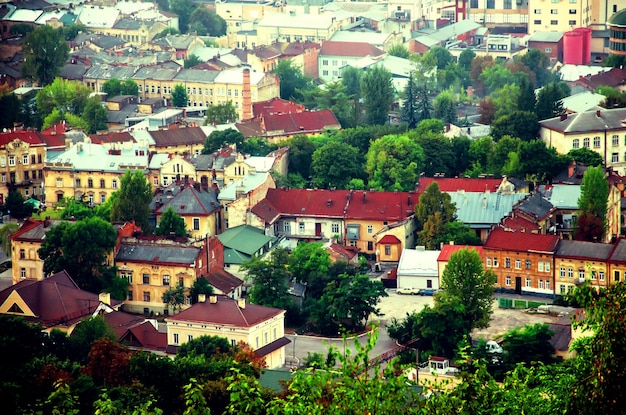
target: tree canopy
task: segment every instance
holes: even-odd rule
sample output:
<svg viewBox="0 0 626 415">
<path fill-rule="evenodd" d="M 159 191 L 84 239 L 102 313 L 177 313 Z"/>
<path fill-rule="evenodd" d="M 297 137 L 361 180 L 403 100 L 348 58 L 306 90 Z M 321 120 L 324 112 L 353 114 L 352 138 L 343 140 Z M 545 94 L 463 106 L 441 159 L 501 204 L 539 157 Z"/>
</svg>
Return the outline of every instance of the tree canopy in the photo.
<svg viewBox="0 0 626 415">
<path fill-rule="evenodd" d="M 111 212 L 111 221 L 132 221 L 141 228 L 144 233 L 149 233 L 151 229 L 148 220 L 150 213 L 150 204 L 152 200 L 152 188 L 143 172 L 138 170 L 134 172 L 127 170 L 120 180 L 121 185 L 113 204 Z"/>
<path fill-rule="evenodd" d="M 334 188 L 345 189 L 350 180 L 363 177 L 363 157 L 357 149 L 345 143 L 339 142 L 331 142 L 315 150 L 313 154 L 311 166 L 314 176 L 313 184 L 317 187 L 324 188 Z"/>
<path fill-rule="evenodd" d="M 596 167 L 589 167 L 583 176 L 581 184 L 581 192 L 578 201 L 578 208 L 581 216 L 586 215 L 585 219 L 592 218 L 597 218 L 598 222 L 602 224 L 602 229 L 605 230 L 607 225 L 607 212 L 609 192 L 609 184 L 602 166 Z M 604 235 L 604 230 L 599 236 L 595 232 L 591 235 L 582 228 L 582 224 L 586 221 L 582 221 L 580 227 L 577 227 L 577 239 L 590 240 L 597 238 L 596 241 L 601 241 Z"/>
<path fill-rule="evenodd" d="M 22 72 L 26 77 L 35 81 L 41 86 L 45 86 L 52 83 L 69 56 L 69 48 L 60 32 L 54 29 L 49 25 L 40 25 L 26 36 L 22 48 L 24 54 L 25 60 L 22 66 Z"/>
<path fill-rule="evenodd" d="M 369 183 L 371 188 L 390 191 L 394 190 L 403 191 L 413 190 L 419 174 L 424 164 L 424 154 L 423 150 L 416 141 L 412 139 L 407 135 L 387 135 L 373 141 L 366 156 L 366 171 L 369 176 Z"/>
<path fill-rule="evenodd" d="M 186 107 L 189 101 L 187 92 L 183 84 L 177 84 L 172 88 L 171 97 L 171 102 L 172 106 L 177 107 Z"/>
<path fill-rule="evenodd" d="M 177 237 L 182 237 L 186 235 L 186 225 L 183 217 L 176 213 L 172 207 L 168 206 L 161 216 L 159 223 L 155 231 L 155 235 L 161 235 L 168 236 L 173 235 Z"/>
<path fill-rule="evenodd" d="M 376 66 L 368 69 L 363 76 L 361 80 L 361 95 L 363 99 L 367 121 L 370 125 L 381 125 L 387 123 L 390 106 L 394 99 L 395 91 L 392 82 L 391 73 L 381 66 Z"/>
</svg>

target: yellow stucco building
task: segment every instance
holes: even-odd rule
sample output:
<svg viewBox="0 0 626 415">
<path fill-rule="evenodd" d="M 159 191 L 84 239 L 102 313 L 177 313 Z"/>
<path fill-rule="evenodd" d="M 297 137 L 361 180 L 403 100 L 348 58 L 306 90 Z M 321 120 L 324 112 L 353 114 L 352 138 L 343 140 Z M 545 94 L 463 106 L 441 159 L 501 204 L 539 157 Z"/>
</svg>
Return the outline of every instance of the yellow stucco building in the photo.
<svg viewBox="0 0 626 415">
<path fill-rule="evenodd" d="M 63 198 L 82 198 L 90 204 L 103 204 L 111 194 L 119 189 L 121 185 L 121 177 L 128 171 L 140 170 L 147 173 L 148 163 L 148 149 L 131 143 L 104 145 L 89 143 L 77 143 L 64 152 L 45 163 L 44 174 L 44 185 L 48 204 L 53 206 Z"/>
<path fill-rule="evenodd" d="M 0 204 L 4 203 L 11 189 L 16 189 L 26 198 L 33 196 L 42 200 L 43 169 L 46 158 L 46 144 L 39 133 L 31 131 L 8 131 L 0 134 Z"/>
<path fill-rule="evenodd" d="M 50 229 L 62 222 L 58 220 L 36 220 L 31 218 L 27 218 L 19 229 L 15 233 L 11 235 L 11 243 L 12 251 L 11 255 L 12 265 L 12 283 L 15 284 L 25 279 L 29 279 L 40 280 L 44 278 L 44 274 L 43 269 L 44 261 L 39 258 L 38 251 L 44 239 L 45 233 Z"/>
<path fill-rule="evenodd" d="M 291 342 L 284 336 L 284 327 L 285 311 L 279 309 L 246 303 L 245 299 L 233 300 L 219 296 L 211 296 L 207 299 L 204 295 L 200 295 L 199 301 L 189 308 L 173 316 L 166 318 L 168 345 L 176 347 L 201 336 L 206 335 L 225 337 L 233 346 L 240 342 L 245 342 L 253 349 L 258 357 L 264 357 L 268 369 L 281 368 L 285 362 L 285 346 Z"/>
</svg>

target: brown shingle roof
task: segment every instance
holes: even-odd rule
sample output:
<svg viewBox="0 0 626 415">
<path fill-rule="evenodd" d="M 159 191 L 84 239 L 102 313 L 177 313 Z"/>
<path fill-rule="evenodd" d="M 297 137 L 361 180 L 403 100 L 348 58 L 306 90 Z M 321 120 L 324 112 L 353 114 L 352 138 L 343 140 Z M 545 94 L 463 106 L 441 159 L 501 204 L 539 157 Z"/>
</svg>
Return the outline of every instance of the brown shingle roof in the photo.
<svg viewBox="0 0 626 415">
<path fill-rule="evenodd" d="M 232 300 L 220 296 L 217 302 L 213 303 L 209 301 L 194 304 L 193 306 L 165 320 L 168 321 L 205 323 L 227 325 L 246 328 L 254 326 L 277 316 L 286 311 L 282 310 L 253 304 L 246 304 L 244 308 L 239 307 L 238 301 Z"/>
<path fill-rule="evenodd" d="M 351 42 L 329 41 L 324 41 L 319 52 L 319 56 L 333 56 L 356 57 L 377 56 L 384 55 L 384 51 L 370 44 L 361 42 Z"/>
<path fill-rule="evenodd" d="M 238 287 L 243 285 L 243 281 L 235 276 L 226 271 L 222 269 L 216 269 L 211 271 L 207 277 L 206 277 L 210 285 L 218 289 L 224 293 L 228 294 Z"/>
<path fill-rule="evenodd" d="M 157 147 L 161 147 L 196 144 L 203 144 L 207 137 L 200 127 L 187 127 L 185 128 L 172 128 L 165 130 L 150 131 L 150 134 L 154 140 Z"/>
</svg>

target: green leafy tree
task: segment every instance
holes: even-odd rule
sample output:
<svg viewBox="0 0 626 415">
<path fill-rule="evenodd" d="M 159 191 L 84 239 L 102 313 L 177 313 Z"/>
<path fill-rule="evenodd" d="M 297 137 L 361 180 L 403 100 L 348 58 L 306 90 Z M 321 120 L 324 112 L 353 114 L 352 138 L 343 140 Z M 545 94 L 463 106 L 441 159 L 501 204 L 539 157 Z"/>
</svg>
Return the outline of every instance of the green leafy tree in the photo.
<svg viewBox="0 0 626 415">
<path fill-rule="evenodd" d="M 176 35 L 181 33 L 180 31 L 172 27 L 168 27 L 157 34 L 154 39 L 157 39 L 169 36 L 170 35 Z M 163 0 L 161 1 L 165 1 L 167 0 Z"/>
<path fill-rule="evenodd" d="M 597 167 L 589 167 L 584 174 L 581 184 L 581 192 L 578 200 L 579 216 L 585 215 L 597 218 L 602 225 L 602 229 L 606 229 L 607 221 L 606 217 L 608 204 L 609 190 L 609 184 L 603 169 L 600 165 Z M 590 239 L 581 237 L 586 234 L 581 228 L 577 227 L 579 233 L 578 238 L 588 240 Z M 598 240 L 601 240 L 604 235 L 603 231 Z"/>
<path fill-rule="evenodd" d="M 542 120 L 559 116 L 565 113 L 561 99 L 569 95 L 568 91 L 561 88 L 555 83 L 551 83 L 544 86 L 538 93 L 536 107 L 535 111 L 539 120 Z"/>
<path fill-rule="evenodd" d="M 519 363 L 532 364 L 542 363 L 549 364 L 553 362 L 555 349 L 551 344 L 550 340 L 554 332 L 552 332 L 547 324 L 536 323 L 536 324 L 513 329 L 507 332 L 502 339 L 502 346 L 504 353 L 504 363 L 511 369 Z"/>
<path fill-rule="evenodd" d="M 32 25 L 24 23 L 17 23 L 19 24 L 15 24 L 11 25 L 9 32 L 12 35 L 18 35 L 23 37 L 27 35 L 32 32 L 35 28 Z"/>
<path fill-rule="evenodd" d="M 447 178 L 455 171 L 455 155 L 453 152 L 451 141 L 440 133 L 431 133 L 433 132 L 423 133 L 419 132 L 420 128 L 432 120 L 423 120 L 417 128 L 417 142 L 423 150 L 424 154 L 424 163 L 423 172 L 428 177 L 433 177 L 435 173 L 445 173 Z M 442 124 L 440 120 L 435 120 Z"/>
<path fill-rule="evenodd" d="M 108 113 L 106 108 L 102 104 L 98 98 L 94 97 L 89 99 L 83 111 L 83 117 L 86 122 L 88 126 L 87 131 L 88 134 L 94 134 L 98 131 L 107 130 L 108 128 L 107 123 L 108 117 Z"/>
<path fill-rule="evenodd" d="M 172 90 L 171 96 L 171 100 L 172 106 L 177 107 L 186 107 L 188 104 L 188 97 L 187 92 L 185 88 L 182 84 L 176 84 Z"/>
<path fill-rule="evenodd" d="M 531 112 L 535 110 L 536 98 L 533 86 L 527 79 L 523 79 L 520 85 L 520 90 L 519 95 L 517 98 L 517 110 L 522 111 L 526 111 Z"/>
<path fill-rule="evenodd" d="M 289 257 L 289 270 L 295 280 L 303 283 L 307 283 L 317 274 L 327 274 L 331 264 L 330 254 L 324 248 L 321 242 L 300 242 L 297 246 L 291 253 Z"/>
<path fill-rule="evenodd" d="M 448 91 L 444 91 L 438 95 L 435 99 L 433 103 L 434 111 L 434 117 L 440 119 L 445 123 L 454 123 L 457 121 L 456 106 L 456 102 L 454 96 Z"/>
<path fill-rule="evenodd" d="M 162 298 L 163 303 L 167 305 L 168 309 L 172 309 L 174 313 L 180 310 L 185 303 L 185 287 L 182 285 L 178 285 L 175 287 L 170 287 L 163 293 Z"/>
<path fill-rule="evenodd" d="M 530 141 L 538 137 L 539 127 L 537 116 L 533 112 L 517 111 L 507 115 L 501 116 L 492 123 L 491 130 L 491 135 L 496 142 L 501 138 L 506 135 L 513 137 L 518 137 L 523 141 Z"/>
<path fill-rule="evenodd" d="M 279 148 L 277 144 L 270 143 L 266 138 L 262 137 L 250 137 L 238 145 L 237 143 L 237 147 L 243 154 L 249 154 L 252 156 L 265 156 Z"/>
<path fill-rule="evenodd" d="M 242 271 L 246 272 L 248 281 L 252 283 L 249 295 L 250 301 L 255 304 L 284 309 L 288 308 L 292 302 L 291 297 L 288 292 L 288 280 L 289 276 L 287 269 L 288 253 L 283 249 L 277 249 L 272 252 L 270 260 L 264 260 L 257 257 L 252 258 L 241 266 Z"/>
<path fill-rule="evenodd" d="M 473 60 L 476 56 L 475 52 L 471 49 L 467 48 L 463 50 L 459 56 L 458 61 L 459 66 L 469 73 L 471 69 L 472 62 Z"/>
<path fill-rule="evenodd" d="M 496 93 L 492 94 L 495 107 L 497 108 L 494 116 L 496 120 L 502 116 L 511 114 L 518 111 L 519 97 L 521 93 L 520 87 L 514 84 L 507 84 L 497 91 Z"/>
<path fill-rule="evenodd" d="M 567 155 L 571 160 L 576 162 L 581 163 L 586 166 L 591 167 L 602 166 L 604 163 L 602 156 L 597 152 L 585 147 L 577 149 L 573 149 L 568 152 Z"/>
<path fill-rule="evenodd" d="M 304 75 L 300 67 L 295 65 L 292 60 L 279 60 L 273 72 L 277 75 L 280 81 L 280 98 L 288 100 L 295 100 L 297 101 L 302 97 L 298 90 L 308 90 L 314 87 L 312 80 Z"/>
<path fill-rule="evenodd" d="M 315 144 L 305 135 L 299 134 L 290 139 L 288 143 L 290 149 L 289 158 L 289 163 L 288 167 L 290 173 L 298 174 L 306 180 L 311 176 L 311 168 L 312 156 L 316 149 Z"/>
<path fill-rule="evenodd" d="M 427 249 L 436 249 L 438 244 L 439 237 L 445 234 L 447 224 L 456 220 L 456 208 L 455 204 L 451 202 L 451 198 L 449 194 L 440 191 L 437 182 L 432 182 L 420 197 L 419 202 L 415 208 L 416 217 L 418 232 L 418 237 L 421 244 L 426 246 Z"/>
<path fill-rule="evenodd" d="M 163 11 L 167 11 L 166 12 L 170 10 L 170 5 L 169 0 L 157 0 L 156 3 L 159 9 L 159 10 Z"/>
<path fill-rule="evenodd" d="M 121 94 L 121 83 L 119 79 L 115 78 L 111 78 L 103 83 L 102 86 L 102 92 L 106 93 L 109 97 L 113 97 L 117 96 Z"/>
<path fill-rule="evenodd" d="M 74 39 L 78 36 L 79 32 L 83 32 L 86 30 L 86 26 L 82 24 L 78 23 L 75 23 L 68 25 L 58 29 L 61 33 L 66 41 L 70 41 Z"/>
<path fill-rule="evenodd" d="M 520 143 L 519 139 L 508 136 L 504 136 L 493 146 L 493 150 L 490 155 L 488 162 L 487 171 L 492 174 L 499 176 L 502 175 L 502 170 L 509 160 L 509 155 L 512 153 L 517 153 Z"/>
<path fill-rule="evenodd" d="M 487 94 L 487 87 L 482 77 L 483 72 L 488 68 L 496 64 L 491 56 L 479 56 L 481 57 L 476 57 L 471 61 L 470 77 L 474 90 L 479 97 L 485 97 Z"/>
<path fill-rule="evenodd" d="M 331 142 L 319 148 L 313 153 L 311 167 L 313 174 L 313 183 L 316 187 L 325 188 L 334 188 L 345 189 L 349 181 L 354 178 L 362 178 L 363 164 L 363 157 L 356 148 L 341 142 Z"/>
<path fill-rule="evenodd" d="M 198 297 L 201 293 L 208 297 L 214 294 L 214 288 L 210 284 L 207 278 L 201 276 L 196 279 L 193 284 L 190 290 L 191 303 L 194 304 L 198 302 Z"/>
<path fill-rule="evenodd" d="M 202 63 L 204 63 L 204 61 L 200 59 L 197 55 L 193 54 L 190 54 L 184 61 L 184 67 L 187 68 L 192 68 Z"/>
<path fill-rule="evenodd" d="M 492 310 L 494 287 L 497 280 L 493 271 L 484 269 L 480 255 L 473 249 L 461 249 L 451 255 L 450 259 L 441 277 L 441 292 L 436 299 L 439 304 L 449 304 L 453 307 L 460 307 L 462 318 L 467 336 L 475 328 L 488 328 Z"/>
<path fill-rule="evenodd" d="M 237 130 L 232 128 L 229 128 L 224 130 L 214 130 L 206 139 L 203 146 L 202 154 L 210 154 L 218 150 L 227 146 L 234 145 L 239 149 L 244 142 L 245 138 L 242 133 Z"/>
<path fill-rule="evenodd" d="M 411 129 L 415 128 L 421 119 L 419 118 L 418 107 L 418 97 L 417 86 L 413 79 L 413 74 L 410 72 L 409 80 L 405 88 L 403 102 L 400 119 L 408 124 L 408 128 Z"/>
<path fill-rule="evenodd" d="M 390 48 L 387 52 L 389 55 L 407 59 L 409 58 L 410 54 L 409 50 L 403 45 L 395 45 Z"/>
<path fill-rule="evenodd" d="M 363 75 L 363 71 L 351 66 L 349 66 L 342 69 L 342 75 L 341 82 L 347 87 L 346 91 L 347 95 L 352 97 L 358 100 L 361 95 L 361 80 Z"/>
<path fill-rule="evenodd" d="M 82 289 L 93 292 L 107 291 L 115 287 L 117 289 L 110 294 L 117 299 L 125 299 L 127 284 L 119 284 L 114 267 L 106 266 L 106 259 L 115 246 L 117 239 L 117 233 L 114 227 L 98 217 L 91 217 L 74 223 L 68 222 L 63 222 L 47 230 L 45 240 L 38 252 L 40 258 L 44 260 L 44 271 L 47 275 L 61 271 L 66 270 L 69 274 Z"/>
<path fill-rule="evenodd" d="M 550 57 L 539 49 L 532 48 L 519 59 L 523 63 L 535 73 L 536 79 L 536 86 L 540 87 L 554 80 L 554 76 L 549 69 L 550 63 Z"/>
<path fill-rule="evenodd" d="M 22 219 L 31 215 L 33 211 L 32 205 L 25 203 L 25 199 L 19 191 L 15 190 L 9 190 L 9 193 L 5 201 L 5 209 L 10 217 L 18 219 Z"/>
<path fill-rule="evenodd" d="M 162 235 L 166 236 L 173 235 L 177 237 L 183 237 L 187 235 L 186 225 L 183 217 L 176 213 L 172 207 L 168 206 L 161 216 L 159 223 L 155 230 L 155 235 Z"/>
<path fill-rule="evenodd" d="M 73 358 L 81 362 L 87 362 L 89 352 L 94 342 L 105 338 L 113 341 L 117 340 L 115 334 L 111 328 L 101 316 L 97 316 L 81 321 L 74 329 L 69 337 L 70 345 L 72 352 Z"/>
<path fill-rule="evenodd" d="M 526 177 L 534 181 L 543 183 L 549 181 L 565 167 L 568 161 L 567 157 L 561 157 L 553 147 L 547 147 L 545 143 L 541 140 L 533 140 L 529 142 L 521 142 L 518 151 L 521 174 Z"/>
<path fill-rule="evenodd" d="M 440 46 L 434 46 L 426 53 L 427 57 L 431 56 L 434 58 L 437 69 L 444 69 L 448 64 L 453 62 L 453 58 L 450 52 L 446 49 Z"/>
<path fill-rule="evenodd" d="M 238 118 L 238 113 L 234 106 L 232 101 L 228 100 L 226 103 L 220 104 L 212 105 L 207 108 L 206 115 L 206 119 L 204 125 L 217 125 L 236 122 Z"/>
<path fill-rule="evenodd" d="M 65 117 L 69 114 L 80 117 L 90 99 L 91 90 L 80 82 L 67 80 L 56 78 L 51 84 L 46 86 L 37 93 L 36 100 L 37 108 L 41 117 L 44 118 L 50 114 L 56 109 L 60 117 Z"/>
<path fill-rule="evenodd" d="M 355 331 L 364 328 L 368 318 L 371 314 L 380 315 L 380 310 L 376 307 L 382 297 L 388 296 L 381 281 L 372 281 L 369 276 L 360 274 L 356 276 L 345 274 L 341 274 L 327 285 L 320 300 L 326 310 L 325 318 L 329 319 L 334 322 L 337 327 L 345 326 L 348 330 Z"/>
<path fill-rule="evenodd" d="M 194 8 L 192 0 L 170 0 L 169 3 L 170 11 L 178 15 L 179 25 L 180 31 L 183 33 L 188 33 L 190 17 L 195 8 Z"/>
<path fill-rule="evenodd" d="M 366 171 L 369 176 L 369 185 L 373 188 L 381 190 L 392 190 L 407 191 L 413 189 L 418 178 L 418 174 L 424 164 L 424 152 L 417 142 L 406 135 L 386 135 L 372 142 L 366 157 Z"/>
<path fill-rule="evenodd" d="M 343 128 L 356 127 L 356 122 L 354 118 L 353 109 L 350 101 L 350 97 L 347 93 L 347 87 L 342 83 L 337 81 L 326 84 L 324 89 L 317 88 L 318 91 L 314 98 L 316 108 L 321 109 L 331 109 Z"/>
<path fill-rule="evenodd" d="M 418 118 L 423 121 L 431 118 L 433 111 L 433 106 L 430 101 L 430 99 L 427 88 L 424 86 L 420 86 L 422 87 L 417 87 L 417 110 Z"/>
<path fill-rule="evenodd" d="M 12 247 L 10 236 L 18 230 L 18 224 L 13 222 L 9 222 L 4 224 L 0 226 L 0 241 L 2 245 L 2 249 L 6 256 L 10 258 L 11 257 Z"/>
<path fill-rule="evenodd" d="M 111 211 L 111 220 L 123 222 L 126 221 L 134 221 L 136 225 L 140 227 L 145 234 L 151 230 L 148 221 L 150 213 L 150 204 L 152 200 L 152 189 L 143 172 L 138 170 L 132 173 L 129 169 L 121 179 L 120 189 L 114 201 Z"/>
<path fill-rule="evenodd" d="M 58 31 L 47 25 L 40 25 L 26 36 L 25 40 L 22 46 L 25 60 L 22 66 L 22 74 L 29 79 L 36 81 L 41 87 L 52 83 L 69 56 L 69 48 L 63 37 Z"/>
<path fill-rule="evenodd" d="M 373 125 L 381 125 L 387 123 L 390 106 L 393 101 L 395 93 L 392 82 L 391 73 L 381 66 L 376 66 L 367 70 L 363 76 L 361 82 L 361 94 L 363 101 L 368 124 Z"/>
<path fill-rule="evenodd" d="M 196 33 L 200 36 L 212 36 L 219 37 L 226 34 L 226 23 L 224 19 L 218 15 L 214 11 L 199 4 L 191 14 L 189 20 L 189 26 L 190 30 Z"/>
<path fill-rule="evenodd" d="M 127 95 L 138 96 L 139 94 L 139 88 L 138 84 L 132 79 L 128 78 L 121 83 L 121 89 L 120 91 L 122 95 Z"/>
</svg>

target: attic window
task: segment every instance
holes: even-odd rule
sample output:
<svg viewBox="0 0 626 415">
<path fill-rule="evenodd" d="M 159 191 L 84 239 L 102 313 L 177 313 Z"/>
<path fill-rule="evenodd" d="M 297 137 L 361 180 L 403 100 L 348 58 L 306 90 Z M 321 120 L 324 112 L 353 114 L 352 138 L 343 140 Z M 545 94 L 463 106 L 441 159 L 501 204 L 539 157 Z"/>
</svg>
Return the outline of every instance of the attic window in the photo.
<svg viewBox="0 0 626 415">
<path fill-rule="evenodd" d="M 185 209 L 185 205 L 180 205 L 180 209 L 183 210 Z"/>
<path fill-rule="evenodd" d="M 24 312 L 16 303 L 12 303 L 14 304 L 7 310 L 9 311 L 7 312 L 14 313 L 24 314 Z"/>
</svg>

